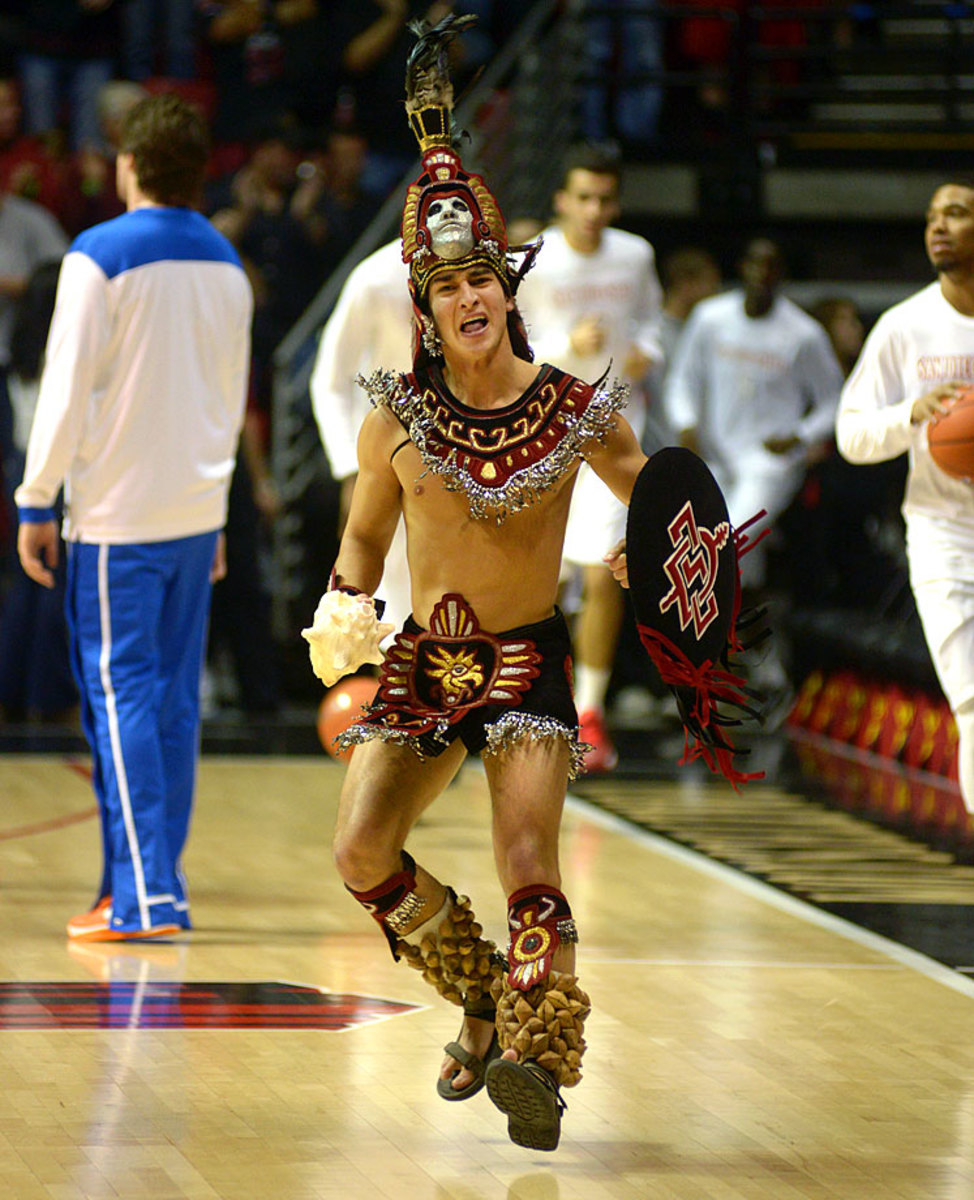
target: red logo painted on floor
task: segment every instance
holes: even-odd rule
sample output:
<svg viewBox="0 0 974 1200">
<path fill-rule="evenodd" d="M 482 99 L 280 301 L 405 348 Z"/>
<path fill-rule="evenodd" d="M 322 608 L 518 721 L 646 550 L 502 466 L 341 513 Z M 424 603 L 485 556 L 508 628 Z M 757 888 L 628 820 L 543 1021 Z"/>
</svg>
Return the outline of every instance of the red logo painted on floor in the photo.
<svg viewBox="0 0 974 1200">
<path fill-rule="evenodd" d="M 314 988 L 278 982 L 193 983 L 144 981 L 95 983 L 47 982 L 27 983 L 0 983 L 0 1030 L 149 1028 L 154 1029 L 315 1029 L 341 1031 L 417 1010 L 420 1006 L 367 995 L 329 992 Z"/>
</svg>

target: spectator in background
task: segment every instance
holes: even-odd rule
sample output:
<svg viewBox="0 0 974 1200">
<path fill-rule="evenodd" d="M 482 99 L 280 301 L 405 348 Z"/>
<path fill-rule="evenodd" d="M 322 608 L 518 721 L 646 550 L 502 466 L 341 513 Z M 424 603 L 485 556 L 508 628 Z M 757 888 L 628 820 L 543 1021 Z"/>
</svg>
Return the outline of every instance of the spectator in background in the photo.
<svg viewBox="0 0 974 1200">
<path fill-rule="evenodd" d="M 60 260 L 69 242 L 55 218 L 43 206 L 20 197 L 6 194 L 0 188 L 0 464 L 5 482 L 2 499 L 7 528 L 10 528 L 11 494 L 22 470 L 22 456 L 15 448 L 12 413 L 7 388 L 7 376 L 12 354 L 12 334 L 19 301 L 26 291 L 32 272 L 43 263 Z"/>
<path fill-rule="evenodd" d="M 739 528 L 763 510 L 772 528 L 802 485 L 810 458 L 817 457 L 830 438 L 843 375 L 822 325 L 780 293 L 785 261 L 776 242 L 760 237 L 749 241 L 739 266 L 743 287 L 700 301 L 691 313 L 667 381 L 665 399 L 668 417 L 681 443 L 703 456 L 724 492 L 732 525 Z M 763 544 L 742 558 L 742 581 L 752 593 L 766 586 L 766 552 Z M 784 665 L 773 651 L 755 674 L 755 680 L 772 694 L 788 687 Z"/>
<path fill-rule="evenodd" d="M 363 177 L 368 155 L 368 144 L 361 132 L 351 126 L 341 127 L 334 126 L 327 132 L 321 177 L 324 185 L 321 206 L 338 251 L 334 258 L 336 263 L 364 230 L 374 214 L 374 203 L 363 190 Z"/>
<path fill-rule="evenodd" d="M 130 80 L 139 82 L 160 75 L 175 79 L 191 80 L 196 76 L 196 50 L 195 0 L 124 0 L 122 7 L 121 63 L 124 74 Z M 164 52 L 158 53 L 160 45 Z"/>
<path fill-rule="evenodd" d="M 66 205 L 71 193 L 71 183 L 66 159 L 40 137 L 27 135 L 23 131 L 23 116 L 19 83 L 13 75 L 0 75 L 0 187 L 10 194 L 41 204 L 67 228 Z"/>
<path fill-rule="evenodd" d="M 258 135 L 246 165 L 211 187 L 206 205 L 219 229 L 235 244 L 256 283 L 253 335 L 254 366 L 258 408 L 266 414 L 268 402 L 273 352 L 309 303 L 320 285 L 326 244 L 331 231 L 314 202 L 319 195 L 318 182 L 314 175 L 302 177 L 298 170 L 304 159 L 301 144 L 287 123 L 271 122 Z"/>
<path fill-rule="evenodd" d="M 16 566 L 11 584 L 0 604 L 0 718 L 9 721 L 63 719 L 77 703 L 77 691 L 71 671 L 64 606 L 65 598 L 64 546 L 61 542 L 52 590 L 41 586 Z M 35 268 L 19 300 L 13 328 L 8 386 L 13 414 L 13 456 L 21 467 L 9 483 L 15 488 L 20 482 L 23 460 L 36 405 L 50 320 L 53 314 L 60 262 L 52 261 Z"/>
<path fill-rule="evenodd" d="M 138 83 L 113 79 L 100 88 L 95 102 L 103 150 L 90 143 L 71 155 L 64 153 L 59 140 L 21 134 L 21 111 L 18 83 L 12 78 L 0 77 L 0 183 L 5 179 L 8 193 L 40 203 L 50 211 L 69 235 L 75 235 L 91 225 L 121 214 L 123 208 L 115 189 L 114 164 L 121 121 L 129 109 L 148 94 Z"/>
<path fill-rule="evenodd" d="M 292 139 L 298 152 L 290 204 L 290 214 L 309 232 L 320 252 L 319 267 L 322 277 L 327 277 L 343 258 L 374 215 L 374 202 L 362 192 L 361 181 L 367 150 L 364 138 L 352 127 L 332 127 L 327 132 L 322 144 L 299 145 Z"/>
<path fill-rule="evenodd" d="M 98 90 L 115 75 L 120 43 L 119 10 L 121 0 L 26 0 L 21 17 L 19 68 L 27 133 L 60 140 L 62 105 L 69 105 L 68 145 L 73 152 L 88 148 L 108 152 L 97 115 Z"/>
<path fill-rule="evenodd" d="M 342 91 L 339 101 L 339 113 L 354 122 L 368 143 L 368 156 L 361 187 L 369 196 L 381 201 L 400 180 L 416 157 L 415 144 L 406 122 L 390 120 L 390 115 L 402 108 L 402 85 L 406 61 L 414 39 L 408 28 L 409 21 L 423 19 L 435 24 L 455 6 L 442 2 L 430 4 L 428 0 L 337 0 L 333 20 L 338 43 L 342 46 Z"/>
<path fill-rule="evenodd" d="M 288 92 L 288 110 L 302 129 L 319 131 L 328 128 L 335 119 L 341 64 L 342 46 L 336 36 L 335 22 L 338 14 L 338 0 L 316 0 L 310 5 L 304 0 L 290 0 L 290 13 L 284 3 L 277 3 L 277 20 L 284 48 L 284 77 Z"/>
<path fill-rule="evenodd" d="M 662 81 L 650 76 L 663 70 L 663 28 L 657 14 L 659 0 L 585 0 L 580 15 L 583 34 L 583 60 L 586 82 L 581 94 L 581 125 L 584 136 L 590 141 L 621 140 L 631 156 L 657 144 L 663 97 Z"/>
<path fill-rule="evenodd" d="M 336 85 L 338 42 L 321 37 L 322 21 L 328 10 L 319 13 L 318 0 L 202 0 L 201 13 L 205 35 L 210 47 L 218 99 L 213 125 L 214 138 L 223 143 L 249 143 L 271 124 L 295 123 L 295 110 L 306 103 L 301 93 L 313 92 L 318 106 L 329 112 L 333 106 Z M 318 46 L 317 75 L 313 82 L 301 71 L 296 79 L 293 66 L 311 44 Z"/>
<path fill-rule="evenodd" d="M 13 443 L 21 452 L 25 452 L 36 405 L 45 349 L 54 303 L 61 262 L 58 258 L 44 261 L 32 271 L 22 292 L 16 302 L 10 342 L 10 354 L 7 383 L 13 417 Z"/>
<path fill-rule="evenodd" d="M 140 84 L 122 80 L 112 80 L 98 91 L 97 110 L 105 151 L 90 147 L 82 148 L 71 157 L 69 168 L 70 189 L 65 208 L 64 226 L 73 236 L 93 225 L 122 214 L 124 206 L 118 195 L 115 183 L 115 159 L 125 117 L 130 110 L 148 94 Z"/>
<path fill-rule="evenodd" d="M 677 347 L 688 318 L 698 302 L 718 293 L 723 286 L 719 264 L 710 252 L 700 247 L 688 246 L 672 251 L 661 261 L 660 269 L 663 297 L 659 335 L 663 358 L 651 371 L 649 386 L 651 398 L 642 444 L 648 454 L 672 442 L 673 434 L 666 417 L 663 399 L 666 377 L 675 357 Z"/>
<path fill-rule="evenodd" d="M 263 543 L 271 522 L 280 514 L 280 501 L 267 464 L 274 351 L 316 293 L 327 265 L 333 265 L 343 244 L 333 235 L 325 198 L 327 191 L 327 159 L 307 155 L 288 123 L 272 122 L 259 136 L 246 165 L 211 188 L 208 207 L 215 208 L 213 223 L 237 248 L 254 290 L 252 389 L 230 493 L 227 526 L 227 578 L 214 590 L 209 663 L 216 701 L 255 714 L 273 713 L 280 703 L 280 690 L 270 620 L 270 594 L 262 564 Z"/>
</svg>

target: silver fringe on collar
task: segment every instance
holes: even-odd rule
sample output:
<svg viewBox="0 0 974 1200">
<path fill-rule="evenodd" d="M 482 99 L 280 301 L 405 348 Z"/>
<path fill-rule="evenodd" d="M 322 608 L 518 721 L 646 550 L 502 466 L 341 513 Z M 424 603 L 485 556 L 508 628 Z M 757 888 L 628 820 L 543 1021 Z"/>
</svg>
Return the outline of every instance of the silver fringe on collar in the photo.
<svg viewBox="0 0 974 1200">
<path fill-rule="evenodd" d="M 437 433 L 421 395 L 406 383 L 405 377 L 394 372 L 378 370 L 368 377 L 359 376 L 357 381 L 367 392 L 373 405 L 389 407 L 407 431 L 428 470 L 443 478 L 447 490 L 464 492 L 468 501 L 470 513 L 474 519 L 494 518 L 499 525 L 510 515 L 529 507 L 543 493 L 551 489 L 579 458 L 586 458 L 583 447 L 592 442 L 604 443 L 613 416 L 628 403 L 630 385 L 616 381 L 609 387 L 598 385 L 582 416 L 564 414 L 565 433 L 560 442 L 542 459 L 514 472 L 504 484 L 492 489 L 478 483 L 460 462 L 457 449 L 451 447 L 445 457 L 438 457 L 430 447 L 437 442 Z"/>
</svg>

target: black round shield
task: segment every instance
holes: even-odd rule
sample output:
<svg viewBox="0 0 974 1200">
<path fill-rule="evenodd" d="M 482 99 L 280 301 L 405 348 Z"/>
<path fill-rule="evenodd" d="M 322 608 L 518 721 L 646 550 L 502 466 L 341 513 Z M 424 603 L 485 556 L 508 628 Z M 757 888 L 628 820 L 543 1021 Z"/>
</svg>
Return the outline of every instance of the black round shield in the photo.
<svg viewBox="0 0 974 1200">
<path fill-rule="evenodd" d="M 627 527 L 627 555 L 629 582 L 637 622 L 665 636 L 696 666 L 722 661 L 736 614 L 738 575 L 736 543 L 723 495 L 708 466 L 692 451 L 671 446 L 658 452 L 647 461 L 636 481 L 629 508 Z"/>
</svg>

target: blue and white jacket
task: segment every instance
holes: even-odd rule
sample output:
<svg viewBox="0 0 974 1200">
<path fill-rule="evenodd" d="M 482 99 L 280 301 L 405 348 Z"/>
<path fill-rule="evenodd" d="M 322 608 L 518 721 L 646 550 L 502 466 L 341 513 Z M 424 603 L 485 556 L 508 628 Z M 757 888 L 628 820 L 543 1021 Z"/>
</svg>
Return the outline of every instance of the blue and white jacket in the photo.
<svg viewBox="0 0 974 1200">
<path fill-rule="evenodd" d="M 29 441 L 24 479 L 15 496 L 22 521 L 47 518 L 63 481 L 65 488 L 65 539 L 114 544 L 176 539 L 222 528 L 248 384 L 253 294 L 234 247 L 201 215 L 188 209 L 150 206 L 137 209 L 85 231 L 76 239 L 63 260 L 35 418 Z"/>
</svg>

